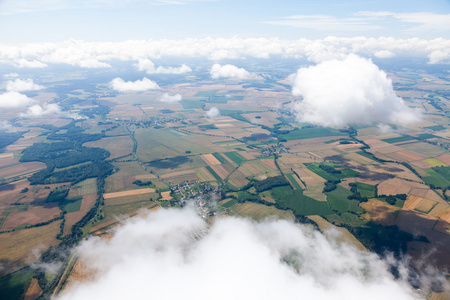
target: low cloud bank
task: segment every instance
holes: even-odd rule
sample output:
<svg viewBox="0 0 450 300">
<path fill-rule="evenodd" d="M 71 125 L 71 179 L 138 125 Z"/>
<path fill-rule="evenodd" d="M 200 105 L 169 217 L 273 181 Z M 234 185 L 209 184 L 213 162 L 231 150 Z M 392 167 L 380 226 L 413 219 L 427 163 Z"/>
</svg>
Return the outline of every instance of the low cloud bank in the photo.
<svg viewBox="0 0 450 300">
<path fill-rule="evenodd" d="M 392 81 L 387 78 L 387 74 L 381 70 L 370 60 L 353 55 L 349 55 L 344 60 L 330 60 L 311 67 L 299 69 L 290 79 L 293 85 L 292 92 L 293 96 L 302 96 L 303 100 L 299 101 L 294 108 L 297 113 L 297 119 L 302 122 L 307 122 L 318 125 L 340 128 L 350 124 L 367 124 L 390 123 L 405 125 L 419 121 L 421 117 L 420 112 L 409 108 L 400 97 L 396 96 L 393 88 Z"/>
<path fill-rule="evenodd" d="M 124 80 L 118 77 L 117 77 L 110 82 L 110 87 L 115 90 L 122 92 L 131 91 L 142 91 L 158 89 L 160 88 L 158 84 L 155 82 L 145 77 L 142 80 L 130 81 L 125 82 Z"/>
<path fill-rule="evenodd" d="M 228 64 L 226 65 L 214 64 L 211 69 L 210 71 L 211 77 L 215 79 L 220 78 L 228 78 L 249 79 L 257 79 L 262 78 L 257 75 L 249 72 L 243 68 L 239 68 L 233 65 Z"/>
<path fill-rule="evenodd" d="M 416 299 L 414 293 L 404 282 L 397 280 L 389 273 L 387 264 L 375 255 L 368 252 L 361 252 L 354 247 L 339 243 L 334 239 L 328 239 L 321 233 L 302 225 L 297 225 L 287 221 L 267 221 L 259 223 L 232 217 L 218 219 L 209 227 L 191 208 L 181 209 L 160 210 L 149 214 L 146 219 L 134 219 L 122 225 L 110 240 L 91 237 L 78 248 L 81 262 L 94 274 L 95 278 L 67 287 L 57 299 L 180 299 L 300 299 Z M 194 232 L 203 237 L 199 239 L 190 238 Z"/>
<path fill-rule="evenodd" d="M 209 118 L 214 118 L 219 116 L 220 114 L 220 110 L 215 107 L 211 107 L 206 113 L 206 117 Z"/>
<path fill-rule="evenodd" d="M 159 97 L 159 102 L 172 103 L 177 102 L 182 100 L 182 95 L 180 94 L 171 95 L 167 93 L 165 93 Z"/>
<path fill-rule="evenodd" d="M 173 73 L 177 74 L 188 71 L 190 67 L 182 65 L 178 68 L 155 67 L 150 60 L 155 59 L 175 57 L 197 58 L 201 57 L 216 61 L 228 59 L 239 59 L 249 57 L 268 59 L 275 56 L 280 56 L 288 58 L 304 58 L 316 63 L 336 58 L 341 59 L 351 53 L 367 57 L 389 58 L 394 56 L 399 57 L 414 57 L 428 60 L 430 64 L 441 63 L 450 63 L 450 44 L 448 39 L 441 38 L 428 40 L 415 38 L 405 39 L 397 39 L 390 37 L 382 37 L 376 38 L 362 37 L 344 38 L 331 36 L 326 38 L 313 40 L 306 39 L 286 40 L 275 38 L 250 38 L 244 39 L 235 37 L 227 39 L 221 38 L 188 39 L 174 40 L 131 40 L 120 42 L 90 42 L 71 40 L 54 43 L 0 44 L 0 63 L 5 63 L 21 68 L 43 68 L 51 64 L 66 64 L 86 68 L 106 68 L 111 66 L 107 63 L 115 60 L 128 61 L 138 61 L 143 70 L 152 72 Z"/>
<path fill-rule="evenodd" d="M 182 74 L 191 72 L 193 70 L 188 66 L 184 64 L 183 64 L 179 67 L 166 67 L 158 66 L 156 69 L 154 63 L 148 59 L 140 59 L 137 66 L 140 71 L 146 71 L 147 74 Z"/>
</svg>

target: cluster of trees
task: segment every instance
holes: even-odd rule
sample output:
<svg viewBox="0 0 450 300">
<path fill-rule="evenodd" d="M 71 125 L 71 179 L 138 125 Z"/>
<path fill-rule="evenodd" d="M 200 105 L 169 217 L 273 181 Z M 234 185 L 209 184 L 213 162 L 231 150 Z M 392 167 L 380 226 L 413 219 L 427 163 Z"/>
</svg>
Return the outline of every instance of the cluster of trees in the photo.
<svg viewBox="0 0 450 300">
<path fill-rule="evenodd" d="M 9 145 L 13 143 L 23 136 L 24 133 L 27 133 L 25 132 L 10 132 L 0 131 L 0 149 L 4 148 Z"/>
<path fill-rule="evenodd" d="M 109 174 L 103 174 L 97 178 L 97 194 L 98 196 L 95 204 L 83 218 L 72 226 L 70 233 L 65 236 L 59 235 L 59 238 L 62 239 L 61 243 L 51 247 L 40 256 L 39 263 L 51 263 L 60 262 L 65 266 L 67 265 L 69 256 L 73 247 L 80 241 L 84 234 L 83 229 L 87 224 L 97 218 L 101 219 L 100 213 L 100 207 L 103 203 L 103 198 L 105 179 Z M 57 275 L 51 280 L 45 276 L 45 270 L 41 269 L 36 270 L 35 278 L 37 278 L 39 284 L 43 291 L 41 298 L 44 299 L 51 296 L 52 292 L 57 285 L 66 267 L 62 267 Z M 60 234 L 64 228 L 60 229 Z"/>
<path fill-rule="evenodd" d="M 113 170 L 113 166 L 104 160 L 109 156 L 109 152 L 100 148 L 83 147 L 82 144 L 88 141 L 98 140 L 103 137 L 103 134 L 87 134 L 73 122 L 65 127 L 66 132 L 60 133 L 56 133 L 62 129 L 50 125 L 45 128 L 52 131 L 47 137 L 47 139 L 58 141 L 50 143 L 36 143 L 25 149 L 22 153 L 21 162 L 38 161 L 46 163 L 47 168 L 36 173 L 29 177 L 30 184 L 48 184 L 66 182 L 78 182 L 88 178 L 98 177 L 109 173 Z M 69 169 L 55 171 L 55 168 L 65 168 L 70 166 L 75 166 Z M 89 164 L 77 166 L 74 165 L 89 162 Z"/>
<path fill-rule="evenodd" d="M 384 198 L 386 202 L 390 204 L 391 205 L 395 205 L 397 200 L 398 199 L 403 200 L 403 201 L 407 199 L 407 194 L 398 194 L 394 195 L 378 195 L 378 198 Z"/>
<path fill-rule="evenodd" d="M 134 184 L 140 186 L 145 186 L 150 185 L 153 183 L 150 181 L 146 181 L 136 180 L 132 182 Z"/>
<path fill-rule="evenodd" d="M 343 173 L 339 170 L 337 170 L 333 167 L 328 165 L 322 164 L 320 164 L 319 167 L 320 168 L 328 173 L 333 174 L 340 174 Z"/>
<path fill-rule="evenodd" d="M 353 194 L 347 197 L 350 200 L 357 200 L 361 202 L 367 202 L 368 200 L 368 198 L 366 197 L 362 197 L 360 193 L 358 192 L 357 187 L 357 183 L 349 183 L 349 185 L 351 188 L 350 190 Z"/>
<path fill-rule="evenodd" d="M 284 186 L 290 185 L 290 184 L 286 179 L 285 177 L 280 175 L 281 176 L 269 177 L 261 181 L 257 181 L 253 182 L 253 185 L 258 193 L 261 192 L 271 189 L 275 187 Z"/>
<path fill-rule="evenodd" d="M 334 190 L 337 188 L 337 184 L 338 184 L 342 181 L 340 180 L 329 180 L 325 182 L 325 187 L 324 185 L 323 191 L 324 193 L 333 191 Z"/>
<path fill-rule="evenodd" d="M 105 118 L 108 113 L 109 113 L 111 109 L 107 106 L 99 104 L 94 101 L 93 103 L 99 105 L 96 107 L 82 109 L 80 113 L 86 116 L 91 119 L 94 119 L 96 115 L 97 116 L 104 118 Z"/>
</svg>

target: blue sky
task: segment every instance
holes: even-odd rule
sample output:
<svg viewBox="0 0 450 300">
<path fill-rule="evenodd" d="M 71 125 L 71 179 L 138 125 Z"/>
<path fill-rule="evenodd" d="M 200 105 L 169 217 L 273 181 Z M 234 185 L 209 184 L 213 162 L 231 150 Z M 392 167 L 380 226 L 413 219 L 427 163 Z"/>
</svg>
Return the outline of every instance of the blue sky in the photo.
<svg viewBox="0 0 450 300">
<path fill-rule="evenodd" d="M 450 2 L 442 0 L 422 1 L 333 1 L 327 0 L 303 1 L 283 0 L 279 1 L 257 0 L 218 0 L 214 1 L 176 0 L 147 1 L 139 0 L 79 0 L 75 1 L 61 0 L 0 0 L 0 42 L 5 43 L 30 42 L 54 42 L 72 39 L 91 41 L 120 41 L 132 39 L 170 39 L 218 37 L 226 38 L 237 36 L 242 38 L 257 37 L 292 39 L 306 38 L 317 39 L 329 36 L 349 37 L 362 36 L 370 37 L 389 36 L 397 38 L 450 38 Z"/>
</svg>

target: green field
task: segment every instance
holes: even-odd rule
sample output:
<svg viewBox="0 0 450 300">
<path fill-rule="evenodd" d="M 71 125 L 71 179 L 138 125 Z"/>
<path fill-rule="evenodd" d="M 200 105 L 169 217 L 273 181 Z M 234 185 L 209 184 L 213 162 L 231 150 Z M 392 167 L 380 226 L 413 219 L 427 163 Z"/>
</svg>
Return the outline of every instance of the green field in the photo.
<svg viewBox="0 0 450 300">
<path fill-rule="evenodd" d="M 341 173 L 339 174 L 329 173 L 319 167 L 320 163 L 312 163 L 310 164 L 304 164 L 308 167 L 307 168 L 323 178 L 327 180 L 338 180 L 346 178 L 357 177 L 361 174 L 360 173 L 350 169 L 340 169 Z M 338 165 L 330 163 L 324 163 L 324 165 L 328 165 L 336 168 L 339 166 Z"/>
<path fill-rule="evenodd" d="M 423 169 L 430 175 L 428 176 L 423 176 L 422 178 L 426 184 L 435 186 L 436 187 L 441 188 L 445 188 L 449 186 L 450 186 L 450 182 L 449 180 L 450 178 L 448 172 L 449 174 L 450 167 L 434 167 L 436 168 L 428 169 Z"/>
<path fill-rule="evenodd" d="M 271 190 L 272 197 L 281 205 L 292 210 L 296 215 L 315 215 L 326 216 L 332 214 L 332 212 L 329 207 L 328 203 L 323 201 L 318 201 L 303 195 L 303 190 L 294 190 L 289 186 L 283 186 L 281 187 L 276 187 Z"/>
<path fill-rule="evenodd" d="M 363 197 L 371 198 L 375 197 L 375 186 L 359 182 L 357 182 L 357 190 L 361 195 Z"/>
<path fill-rule="evenodd" d="M 298 182 L 295 180 L 295 176 L 292 174 L 287 174 L 286 176 L 291 183 L 294 187 L 296 190 L 300 190 L 302 189 Z"/>
<path fill-rule="evenodd" d="M 220 90 L 211 90 L 207 91 L 200 91 L 195 94 L 194 97 L 211 97 L 216 95 L 216 93 Z"/>
<path fill-rule="evenodd" d="M 437 138 L 439 137 L 428 133 L 421 133 L 417 135 L 417 138 L 420 140 L 424 140 L 433 138 Z"/>
<path fill-rule="evenodd" d="M 243 157 L 243 156 L 236 152 L 225 152 L 224 154 L 234 162 L 239 165 L 240 165 L 247 160 Z"/>
<path fill-rule="evenodd" d="M 148 206 L 152 203 L 154 203 L 155 202 L 147 201 L 140 201 L 138 202 L 134 202 L 125 204 L 104 206 L 103 208 L 104 218 L 101 222 L 102 223 L 107 222 L 116 218 L 119 216 L 138 210 L 140 208 Z M 160 201 L 163 203 L 169 201 Z"/>
<path fill-rule="evenodd" d="M 380 140 L 389 143 L 394 143 L 403 142 L 407 141 L 414 140 L 414 138 L 410 136 L 399 136 L 401 137 L 397 137 Z"/>
<path fill-rule="evenodd" d="M 197 143 L 192 142 L 189 140 L 190 136 L 183 136 L 183 137 L 167 134 L 167 130 L 161 130 L 150 128 L 146 128 L 144 129 L 139 129 L 135 131 L 135 138 L 138 144 L 137 151 L 137 155 L 139 159 L 145 162 L 153 161 L 155 160 L 174 157 L 185 156 L 185 151 L 189 151 L 194 155 L 205 153 L 211 149 Z"/>
<path fill-rule="evenodd" d="M 423 127 L 426 129 L 429 129 L 435 131 L 445 130 L 447 128 L 441 125 L 436 125 L 434 126 Z"/>
<path fill-rule="evenodd" d="M 208 103 L 227 103 L 227 101 L 242 101 L 244 98 L 244 96 L 233 96 L 229 97 L 225 96 L 212 96 L 208 99 Z"/>
<path fill-rule="evenodd" d="M 66 198 L 63 203 L 64 208 L 68 213 L 73 212 L 79 211 L 81 206 L 82 201 L 82 197 L 81 196 L 77 196 L 77 197 Z"/>
<path fill-rule="evenodd" d="M 225 164 L 229 163 L 223 156 L 218 153 L 214 153 L 212 154 L 221 164 Z"/>
<path fill-rule="evenodd" d="M 0 283 L 1 299 L 23 299 L 24 295 L 27 290 L 32 278 L 34 271 L 28 267 L 23 269 L 22 269 L 1 278 L 0 279 Z"/>
<path fill-rule="evenodd" d="M 218 174 L 209 166 L 205 166 L 205 167 L 208 171 L 209 173 L 210 171 L 211 175 L 213 175 L 217 181 L 222 182 L 222 180 Z"/>
<path fill-rule="evenodd" d="M 205 102 L 203 101 L 196 101 L 182 100 L 178 102 L 183 106 L 184 109 L 200 109 L 204 106 Z"/>
<path fill-rule="evenodd" d="M 346 134 L 330 128 L 314 127 L 316 128 L 311 128 L 295 129 L 290 131 L 290 132 L 282 134 L 278 134 L 276 138 L 280 139 L 290 140 L 305 139 L 333 136 L 345 136 Z"/>
<path fill-rule="evenodd" d="M 365 211 L 358 206 L 359 201 L 355 200 L 349 200 L 347 197 L 353 194 L 350 191 L 341 186 L 337 185 L 336 189 L 332 191 L 327 193 L 327 198 L 329 203 L 332 208 L 338 211 L 342 214 L 346 212 L 352 212 L 359 213 Z"/>
<path fill-rule="evenodd" d="M 237 200 L 233 199 L 229 201 L 222 205 L 222 207 L 227 208 L 229 208 L 238 203 Z"/>
</svg>

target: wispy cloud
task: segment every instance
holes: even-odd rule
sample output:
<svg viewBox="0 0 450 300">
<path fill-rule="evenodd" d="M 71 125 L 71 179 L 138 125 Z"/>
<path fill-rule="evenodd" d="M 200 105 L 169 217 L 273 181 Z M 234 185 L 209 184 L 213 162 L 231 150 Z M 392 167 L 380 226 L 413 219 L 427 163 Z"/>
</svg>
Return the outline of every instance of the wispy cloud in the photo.
<svg viewBox="0 0 450 300">
<path fill-rule="evenodd" d="M 409 32 L 428 31 L 438 31 L 449 30 L 450 26 L 450 14 L 441 14 L 428 12 L 406 13 L 396 13 L 388 11 L 362 11 L 351 14 L 350 16 L 341 18 L 329 15 L 295 15 L 286 17 L 279 20 L 263 22 L 267 24 L 288 26 L 293 27 L 319 30 L 326 31 L 371 31 L 385 28 L 386 21 L 395 21 L 407 24 L 410 24 L 410 26 L 401 30 Z"/>
<path fill-rule="evenodd" d="M 150 1 L 142 0 L 80 0 L 76 1 L 62 0 L 23 0 L 19 1 L 11 0 L 0 1 L 0 15 L 11 15 L 44 11 L 78 9 L 82 8 L 85 9 L 120 7 L 135 5 L 184 5 L 196 2 L 209 2 L 215 0 L 148 0 Z"/>
<path fill-rule="evenodd" d="M 403 13 L 397 13 L 386 11 L 362 11 L 355 13 L 355 16 L 368 17 L 368 19 L 374 21 L 383 22 L 387 20 L 388 18 L 392 18 L 404 23 L 416 24 L 417 25 L 403 30 L 408 31 L 435 31 L 450 30 L 450 14 L 440 14 L 429 12 Z"/>
<path fill-rule="evenodd" d="M 360 31 L 375 30 L 383 28 L 379 25 L 373 24 L 365 18 L 361 17 L 356 17 L 338 18 L 333 16 L 325 15 L 292 15 L 276 21 L 268 21 L 263 23 L 269 24 L 289 26 L 299 28 L 303 28 L 319 30 L 334 31 Z"/>
</svg>

